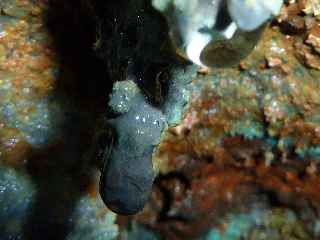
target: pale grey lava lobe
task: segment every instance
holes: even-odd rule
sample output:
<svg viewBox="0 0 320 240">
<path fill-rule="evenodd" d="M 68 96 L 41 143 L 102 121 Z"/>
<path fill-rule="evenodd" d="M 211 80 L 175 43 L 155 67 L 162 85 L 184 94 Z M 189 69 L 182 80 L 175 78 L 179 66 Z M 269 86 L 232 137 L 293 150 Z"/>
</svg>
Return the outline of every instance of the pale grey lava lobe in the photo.
<svg viewBox="0 0 320 240">
<path fill-rule="evenodd" d="M 155 175 L 152 164 L 152 155 L 154 147 L 159 143 L 161 133 L 166 124 L 165 117 L 160 109 L 154 107 L 147 103 L 145 97 L 139 92 L 129 100 L 130 106 L 129 110 L 118 117 L 107 122 L 114 128 L 116 135 L 116 139 L 111 151 L 110 156 L 106 156 L 104 169 L 103 169 L 100 182 L 100 191 L 102 198 L 108 207 L 116 213 L 128 215 L 137 213 L 142 210 L 150 194 Z M 117 92 L 113 92 L 111 99 L 117 97 Z M 123 81 L 123 85 L 125 89 L 127 81 Z"/>
</svg>

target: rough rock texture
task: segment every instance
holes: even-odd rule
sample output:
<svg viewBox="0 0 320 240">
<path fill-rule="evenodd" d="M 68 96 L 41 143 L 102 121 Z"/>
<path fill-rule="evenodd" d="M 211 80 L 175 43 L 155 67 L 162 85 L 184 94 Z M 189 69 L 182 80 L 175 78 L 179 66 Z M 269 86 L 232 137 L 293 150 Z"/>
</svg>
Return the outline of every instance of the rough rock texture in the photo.
<svg viewBox="0 0 320 240">
<path fill-rule="evenodd" d="M 138 221 L 161 233 L 164 238 L 175 239 L 197 239 L 202 235 L 206 239 L 265 239 L 291 239 L 316 239 L 320 236 L 318 229 L 320 200 L 318 192 L 320 180 L 318 171 L 320 142 L 318 131 L 320 122 L 319 73 L 316 66 L 319 56 L 317 52 L 316 33 L 319 24 L 312 14 L 303 15 L 304 4 L 302 0 L 286 5 L 282 11 L 282 15 L 268 27 L 251 55 L 240 63 L 238 68 L 214 69 L 208 72 L 200 72 L 195 78 L 190 71 L 191 101 L 181 124 L 168 129 L 155 155 L 161 174 L 157 180 L 153 196 L 145 212 L 136 217 Z M 241 222 L 246 222 L 249 212 L 243 206 L 250 208 L 257 200 L 250 197 L 257 196 L 265 201 L 269 209 L 286 206 L 299 219 L 300 223 L 288 222 L 287 230 L 275 230 L 268 224 L 264 225 L 262 232 L 248 233 L 250 227 L 259 217 L 252 214 L 253 222 L 244 225 L 237 224 L 237 217 L 244 218 Z M 296 224 L 301 225 L 301 233 L 292 233 L 291 229 L 295 228 Z M 264 211 L 265 207 L 258 206 L 259 211 Z"/>
<path fill-rule="evenodd" d="M 106 114 L 111 86 L 109 77 L 120 76 L 113 72 L 108 78 L 106 62 L 96 57 L 93 49 L 105 49 L 93 22 L 78 1 L 46 1 L 6 0 L 0 2 L 0 226 L 0 239 L 116 239 L 232 239 L 318 239 L 320 235 L 320 181 L 319 172 L 320 146 L 319 17 L 318 1 L 291 1 L 282 10 L 281 16 L 269 25 L 251 55 L 234 68 L 196 71 L 196 66 L 175 66 L 166 76 L 167 66 L 149 53 L 150 49 L 162 49 L 142 42 L 138 49 L 145 48 L 145 58 L 138 63 L 137 85 L 149 102 L 157 102 L 147 110 L 162 109 L 169 127 L 161 136 L 161 142 L 154 153 L 153 162 L 158 172 L 150 200 L 142 213 L 130 218 L 115 215 L 106 208 L 98 194 L 99 163 L 93 161 L 89 149 L 94 135 L 100 132 L 95 128 L 98 117 Z M 124 102 L 137 90 L 136 85 L 130 93 L 117 96 L 117 100 L 109 103 L 117 108 L 116 113 L 128 114 L 131 102 Z M 152 29 L 152 14 L 147 18 L 139 11 L 129 19 L 150 23 Z M 168 78 L 171 85 L 165 95 L 160 93 L 167 88 L 161 88 L 162 78 Z M 161 72 L 150 67 L 150 58 L 161 65 Z M 139 28 L 140 34 L 147 34 L 152 41 L 162 35 L 148 34 Z M 146 73 L 158 80 L 150 83 L 143 78 Z M 135 143 L 144 143 L 142 138 Z"/>
<path fill-rule="evenodd" d="M 118 234 L 118 227 L 114 222 L 117 215 L 106 209 L 96 190 L 99 186 L 97 165 L 87 160 L 88 148 L 95 123 L 95 114 L 102 109 L 97 89 L 105 89 L 100 86 L 91 87 L 97 78 L 99 62 L 93 55 L 88 22 L 84 22 L 87 18 L 81 15 L 79 4 L 75 1 L 66 3 L 62 1 L 0 0 L 0 236 L 1 240 L 24 239 L 114 239 Z"/>
</svg>

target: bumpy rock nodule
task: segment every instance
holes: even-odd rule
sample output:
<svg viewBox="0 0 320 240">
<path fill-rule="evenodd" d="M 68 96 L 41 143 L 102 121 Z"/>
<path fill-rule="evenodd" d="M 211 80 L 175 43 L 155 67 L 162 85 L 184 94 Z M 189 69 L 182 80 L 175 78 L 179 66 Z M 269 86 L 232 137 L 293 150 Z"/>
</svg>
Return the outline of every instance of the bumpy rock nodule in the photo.
<svg viewBox="0 0 320 240">
<path fill-rule="evenodd" d="M 121 101 L 122 107 L 128 110 L 121 115 L 113 119 L 108 120 L 108 124 L 115 130 L 116 134 L 114 144 L 109 155 L 106 155 L 104 159 L 105 163 L 102 172 L 100 183 L 100 193 L 106 205 L 112 210 L 117 213 L 127 215 L 134 214 L 142 210 L 150 194 L 155 174 L 153 170 L 152 157 L 154 146 L 159 143 L 161 133 L 166 123 L 165 117 L 160 109 L 155 108 L 148 103 L 141 92 L 135 90 L 135 94 L 125 94 L 126 91 L 133 91 L 127 86 L 136 86 L 133 81 L 128 80 L 116 83 L 110 102 L 112 104 L 114 100 L 119 98 L 119 93 L 123 94 L 127 97 L 126 101 Z M 111 107 L 115 108 L 118 106 L 112 105 Z"/>
</svg>

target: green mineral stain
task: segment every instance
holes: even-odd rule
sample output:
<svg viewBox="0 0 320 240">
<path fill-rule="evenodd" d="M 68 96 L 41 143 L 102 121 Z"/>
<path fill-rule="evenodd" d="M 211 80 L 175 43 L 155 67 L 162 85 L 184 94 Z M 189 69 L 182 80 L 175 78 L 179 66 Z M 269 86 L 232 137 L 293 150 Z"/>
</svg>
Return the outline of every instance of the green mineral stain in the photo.
<svg viewBox="0 0 320 240">
<path fill-rule="evenodd" d="M 302 221 L 299 221 L 295 213 L 287 209 L 282 209 L 274 208 L 276 209 L 254 210 L 250 211 L 252 212 L 237 214 L 229 214 L 224 221 L 226 222 L 227 228 L 223 231 L 214 228 L 208 232 L 206 236 L 201 239 L 206 240 L 240 240 L 244 239 L 253 240 L 270 240 L 268 239 L 277 240 L 309 240 L 313 239 L 306 230 L 306 227 Z"/>
</svg>

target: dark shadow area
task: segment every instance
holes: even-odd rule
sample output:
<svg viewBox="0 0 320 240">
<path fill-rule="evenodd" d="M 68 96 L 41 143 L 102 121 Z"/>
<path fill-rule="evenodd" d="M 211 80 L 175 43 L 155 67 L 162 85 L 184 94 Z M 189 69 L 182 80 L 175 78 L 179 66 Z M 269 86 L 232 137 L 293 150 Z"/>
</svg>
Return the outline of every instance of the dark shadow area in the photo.
<svg viewBox="0 0 320 240">
<path fill-rule="evenodd" d="M 215 25 L 215 28 L 220 31 L 222 31 L 226 29 L 232 22 L 232 20 L 228 11 L 227 2 L 225 1 L 219 4 L 221 5 L 219 6 L 220 10 L 218 13 Z"/>
<path fill-rule="evenodd" d="M 121 80 L 125 79 L 129 75 L 134 75 L 138 84 L 148 99 L 150 103 L 156 106 L 162 106 L 167 93 L 167 84 L 170 77 L 164 73 L 169 73 L 169 69 L 173 66 L 181 63 L 176 56 L 168 34 L 169 30 L 165 17 L 151 6 L 151 0 L 111 0 L 107 2 L 102 0 L 96 0 L 95 4 L 97 24 L 97 30 L 100 40 L 98 46 L 97 52 L 101 58 L 105 61 L 112 79 Z"/>
<path fill-rule="evenodd" d="M 58 99 L 59 105 L 64 114 L 60 127 L 61 135 L 56 143 L 47 148 L 34 150 L 32 157 L 28 160 L 27 169 L 37 189 L 37 193 L 23 230 L 25 240 L 36 240 L 65 239 L 75 226 L 71 220 L 74 209 L 78 200 L 93 184 L 91 174 L 102 165 L 94 156 L 87 156 L 89 152 L 101 153 L 101 149 L 97 151 L 90 151 L 98 131 L 97 124 L 99 120 L 108 117 L 108 97 L 111 91 L 113 82 L 124 80 L 131 74 L 136 76 L 137 82 L 150 101 L 156 105 L 161 105 L 165 94 L 167 74 L 158 74 L 167 71 L 170 64 L 176 62 L 172 54 L 167 55 L 171 50 L 165 43 L 168 39 L 168 31 L 165 19 L 152 9 L 149 1 L 103 0 L 90 1 L 68 0 L 49 0 L 49 5 L 45 20 L 59 59 L 60 67 L 54 93 L 54 99 Z M 99 145 L 109 142 L 102 139 L 97 141 Z"/>
<path fill-rule="evenodd" d="M 108 75 L 104 62 L 96 56 L 93 46 L 96 40 L 96 28 L 94 20 L 90 15 L 90 11 L 79 0 L 50 0 L 46 20 L 49 33 L 52 37 L 60 65 L 58 76 L 53 94 L 63 112 L 63 119 L 60 126 L 61 135 L 54 144 L 47 148 L 34 150 L 32 157 L 28 160 L 27 169 L 37 189 L 35 199 L 24 227 L 24 239 L 36 240 L 51 239 L 57 240 L 66 238 L 74 226 L 71 220 L 72 214 L 78 200 L 84 193 L 88 193 L 90 185 L 94 184 L 91 177 L 92 171 L 97 169 L 97 164 L 94 159 L 85 157 L 92 144 L 92 139 L 98 118 L 105 112 L 109 94 L 111 90 L 112 84 Z"/>
<path fill-rule="evenodd" d="M 190 180 L 181 172 L 177 172 L 176 171 L 163 175 L 165 174 L 160 174 L 156 179 L 154 185 L 159 189 L 162 194 L 163 207 L 162 208 L 159 214 L 158 219 L 159 222 L 174 221 L 178 221 L 187 222 L 191 220 L 186 217 L 187 216 L 179 215 L 170 215 L 170 210 L 172 210 L 174 202 L 174 190 L 168 187 L 169 183 L 174 181 L 179 184 L 187 191 L 191 186 Z"/>
</svg>

